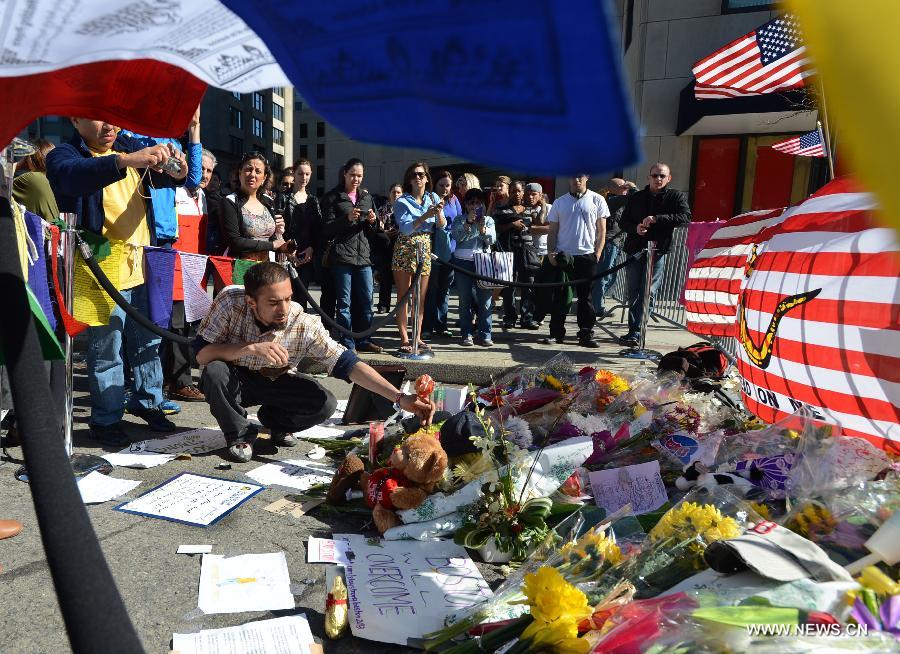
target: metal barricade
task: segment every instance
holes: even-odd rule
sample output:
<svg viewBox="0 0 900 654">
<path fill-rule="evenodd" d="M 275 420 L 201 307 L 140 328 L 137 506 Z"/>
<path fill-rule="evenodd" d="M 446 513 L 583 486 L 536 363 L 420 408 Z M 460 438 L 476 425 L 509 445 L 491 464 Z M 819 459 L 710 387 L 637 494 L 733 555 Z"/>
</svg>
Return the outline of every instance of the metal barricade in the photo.
<svg viewBox="0 0 900 654">
<path fill-rule="evenodd" d="M 650 306 L 651 330 L 653 322 L 663 322 L 686 330 L 685 308 L 681 300 L 687 276 L 688 254 L 687 244 L 688 226 L 680 226 L 673 231 L 672 242 L 668 253 L 665 258 L 663 277 Z M 617 304 L 612 309 L 628 310 L 626 272 L 622 269 L 617 276 L 607 295 L 612 297 Z M 734 361 L 737 357 L 737 340 L 732 337 L 697 337 L 704 338 L 726 353 Z M 621 263 L 627 257 L 621 250 L 615 264 Z"/>
</svg>

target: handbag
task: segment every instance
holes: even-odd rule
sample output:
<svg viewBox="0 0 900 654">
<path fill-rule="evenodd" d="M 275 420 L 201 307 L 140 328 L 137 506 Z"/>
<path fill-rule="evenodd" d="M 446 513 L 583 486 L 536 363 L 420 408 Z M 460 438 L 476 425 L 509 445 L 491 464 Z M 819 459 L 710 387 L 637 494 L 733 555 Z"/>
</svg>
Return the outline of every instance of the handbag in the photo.
<svg viewBox="0 0 900 654">
<path fill-rule="evenodd" d="M 514 254 L 510 252 L 473 252 L 473 260 L 476 274 L 487 277 L 510 282 L 514 281 Z M 479 288 L 488 289 L 505 288 L 505 285 L 481 280 L 476 280 Z"/>
<path fill-rule="evenodd" d="M 522 245 L 522 265 L 525 270 L 532 271 L 536 271 L 541 268 L 542 258 L 536 249 L 530 244 L 527 243 Z"/>
</svg>

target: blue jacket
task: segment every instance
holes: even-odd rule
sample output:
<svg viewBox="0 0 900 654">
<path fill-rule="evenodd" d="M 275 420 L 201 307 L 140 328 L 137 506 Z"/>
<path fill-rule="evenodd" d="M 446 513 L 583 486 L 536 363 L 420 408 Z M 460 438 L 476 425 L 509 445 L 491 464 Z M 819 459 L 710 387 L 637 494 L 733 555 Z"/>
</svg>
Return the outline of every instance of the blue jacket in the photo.
<svg viewBox="0 0 900 654">
<path fill-rule="evenodd" d="M 52 149 L 47 156 L 47 175 L 61 213 L 76 213 L 78 217 L 77 224 L 90 231 L 102 234 L 104 221 L 103 188 L 123 179 L 126 174 L 116 166 L 116 156 L 94 157 L 78 133 L 71 140 Z M 143 149 L 143 145 L 132 137 L 120 133 L 112 147 L 114 151 L 129 153 Z M 181 185 L 181 180 L 176 180 L 164 173 L 157 173 L 151 170 L 148 175 L 157 188 L 164 187 L 173 188 Z M 156 245 L 156 230 L 152 205 L 147 203 L 146 210 L 151 244 Z M 146 197 L 148 189 L 146 182 L 141 190 Z"/>
<path fill-rule="evenodd" d="M 155 229 L 157 241 L 161 244 L 175 242 L 178 237 L 178 221 L 175 206 L 175 190 L 171 188 L 150 188 L 150 194 L 155 222 Z M 186 188 L 191 189 L 197 188 L 202 180 L 202 144 L 189 143 L 187 155 L 188 173 L 183 183 Z M 177 139 L 145 136 L 128 132 L 131 136 L 137 140 L 145 147 L 170 143 L 180 151 L 184 150 Z"/>
</svg>

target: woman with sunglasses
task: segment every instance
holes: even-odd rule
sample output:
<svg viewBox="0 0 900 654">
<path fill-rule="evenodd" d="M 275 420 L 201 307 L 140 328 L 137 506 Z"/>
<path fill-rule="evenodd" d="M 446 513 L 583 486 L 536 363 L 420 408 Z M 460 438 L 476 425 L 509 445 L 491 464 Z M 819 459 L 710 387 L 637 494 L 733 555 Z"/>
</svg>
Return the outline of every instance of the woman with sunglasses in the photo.
<svg viewBox="0 0 900 654">
<path fill-rule="evenodd" d="M 374 234 L 376 218 L 373 198 L 361 185 L 364 173 L 363 161 L 352 157 L 341 168 L 338 185 L 323 196 L 321 204 L 326 253 L 324 264 L 329 267 L 334 283 L 336 310 L 336 322 L 345 329 L 355 332 L 363 332 L 371 327 L 373 313 L 372 309 L 373 285 L 370 240 Z M 356 340 L 342 333 L 337 338 L 347 349 L 378 354 L 383 350 L 368 337 Z"/>
<path fill-rule="evenodd" d="M 238 171 L 238 190 L 222 199 L 221 209 L 222 221 L 229 248 L 228 254 L 233 257 L 258 261 L 275 260 L 275 253 L 290 254 L 297 248 L 294 241 L 284 240 L 285 224 L 283 216 L 277 215 L 270 200 L 264 196 L 264 186 L 272 174 L 269 164 L 262 153 L 250 152 L 243 155 Z"/>
<path fill-rule="evenodd" d="M 410 287 L 418 265 L 417 251 L 422 250 L 423 265 L 419 283 L 419 296 L 422 301 L 426 296 L 431 268 L 431 240 L 434 229 L 445 229 L 446 221 L 443 212 L 444 204 L 431 189 L 431 180 L 427 163 L 417 162 L 409 166 L 404 175 L 403 188 L 404 194 L 394 203 L 394 218 L 399 230 L 399 235 L 395 244 L 392 265 L 398 298 L 402 298 Z M 398 307 L 396 317 L 401 339 L 400 351 L 405 353 L 412 352 L 412 347 L 407 332 L 408 305 L 403 304 Z M 415 334 L 421 334 L 423 312 L 419 311 L 418 322 L 414 327 Z M 420 349 L 431 349 L 420 337 L 418 344 Z"/>
</svg>

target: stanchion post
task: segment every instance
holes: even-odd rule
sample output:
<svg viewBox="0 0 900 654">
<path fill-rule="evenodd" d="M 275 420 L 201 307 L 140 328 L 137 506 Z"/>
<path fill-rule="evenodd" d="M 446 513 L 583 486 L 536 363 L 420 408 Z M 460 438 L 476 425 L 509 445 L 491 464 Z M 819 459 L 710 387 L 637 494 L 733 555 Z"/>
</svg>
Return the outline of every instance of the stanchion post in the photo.
<svg viewBox="0 0 900 654">
<path fill-rule="evenodd" d="M 646 349 L 646 332 L 649 319 L 651 295 L 653 279 L 653 271 L 656 255 L 656 241 L 648 241 L 644 256 L 645 270 L 645 281 L 642 300 L 643 310 L 639 338 L 639 344 L 637 348 L 629 348 L 620 352 L 620 357 L 644 360 L 658 360 L 663 355 L 656 351 Z"/>
<path fill-rule="evenodd" d="M 419 321 L 421 297 L 420 296 L 420 286 L 421 274 L 417 278 L 414 274 L 412 281 L 414 285 L 412 292 L 412 319 L 413 323 L 412 328 L 412 336 L 413 343 L 410 353 L 398 352 L 397 354 L 398 358 L 413 360 L 427 360 L 434 356 L 432 352 L 426 350 L 420 353 L 418 344 L 420 336 L 419 329 Z M 416 269 L 419 270 L 423 263 L 424 259 L 423 243 L 417 241 L 416 246 L 417 259 L 416 257 Z"/>
<path fill-rule="evenodd" d="M 72 213 L 61 213 L 60 218 L 66 223 L 66 227 L 62 234 L 62 243 L 64 262 L 63 272 L 64 296 L 67 311 L 72 314 L 74 310 L 74 274 L 75 244 L 74 231 L 78 214 Z M 65 393 L 64 440 L 67 454 L 71 457 L 73 453 L 73 420 L 74 398 L 73 365 L 73 355 L 74 339 L 66 331 L 64 339 L 65 353 Z M 58 279 L 53 281 L 58 284 Z"/>
</svg>

